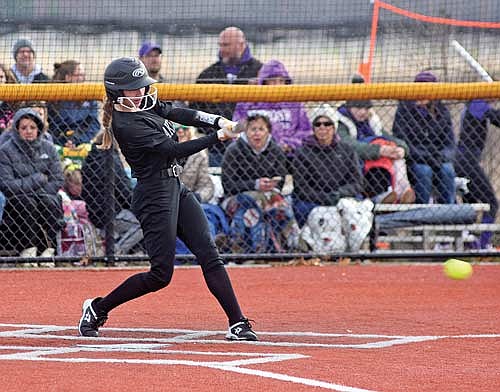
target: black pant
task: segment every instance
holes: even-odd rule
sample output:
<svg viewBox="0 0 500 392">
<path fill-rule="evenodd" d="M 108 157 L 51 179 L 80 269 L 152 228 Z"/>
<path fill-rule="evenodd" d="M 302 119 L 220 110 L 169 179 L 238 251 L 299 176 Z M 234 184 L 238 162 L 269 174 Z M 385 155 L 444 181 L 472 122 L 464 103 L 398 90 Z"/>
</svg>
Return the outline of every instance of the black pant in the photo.
<svg viewBox="0 0 500 392">
<path fill-rule="evenodd" d="M 0 227 L 0 245 L 3 250 L 14 250 L 18 252 L 29 247 L 35 246 L 42 250 L 51 247 L 56 248 L 56 243 L 57 233 L 64 225 L 61 201 L 57 195 L 35 194 L 28 194 L 24 195 L 9 195 L 6 204 L 2 223 Z"/>
<path fill-rule="evenodd" d="M 151 269 L 154 277 L 168 284 L 171 278 L 174 266 L 176 237 L 179 236 L 197 258 L 204 271 L 210 262 L 221 261 L 216 247 L 211 235 L 206 217 L 199 203 L 193 193 L 186 188 L 177 178 L 167 178 L 160 179 L 160 186 L 156 183 L 138 183 L 134 191 L 134 197 L 132 209 L 141 224 L 144 234 L 144 244 L 147 252 L 151 259 Z"/>
<path fill-rule="evenodd" d="M 478 157 L 471 157 L 471 155 L 459 153 L 454 164 L 457 176 L 471 179 L 468 185 L 469 193 L 463 196 L 463 200 L 467 203 L 476 203 L 480 202 L 490 204 L 490 210 L 487 214 L 494 220 L 498 210 L 498 202 L 494 190 L 488 177 L 480 164 Z"/>
<path fill-rule="evenodd" d="M 144 245 L 151 259 L 151 268 L 149 272 L 137 274 L 129 278 L 111 293 L 96 304 L 97 310 L 106 313 L 115 307 L 129 300 L 160 289 L 170 284 L 174 268 L 176 235 L 180 237 L 196 257 L 202 269 L 208 288 L 217 299 L 223 308 L 231 323 L 235 323 L 243 317 L 222 260 L 219 255 L 215 243 L 211 236 L 207 220 L 202 208 L 193 193 L 186 188 L 177 178 L 167 177 L 151 179 L 147 181 L 139 181 L 135 188 L 132 209 L 140 222 L 144 235 Z"/>
</svg>

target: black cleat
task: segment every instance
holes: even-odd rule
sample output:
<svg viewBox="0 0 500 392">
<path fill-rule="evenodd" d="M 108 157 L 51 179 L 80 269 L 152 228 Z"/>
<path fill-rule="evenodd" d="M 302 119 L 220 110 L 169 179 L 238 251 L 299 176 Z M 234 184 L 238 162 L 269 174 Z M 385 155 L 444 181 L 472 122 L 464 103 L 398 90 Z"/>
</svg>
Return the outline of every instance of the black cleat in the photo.
<svg viewBox="0 0 500 392">
<path fill-rule="evenodd" d="M 230 340 L 247 341 L 257 341 L 258 339 L 256 333 L 252 330 L 252 326 L 247 318 L 243 318 L 238 322 L 229 327 L 228 333 L 226 335 L 226 339 Z"/>
<path fill-rule="evenodd" d="M 82 308 L 82 316 L 79 323 L 78 328 L 79 332 L 81 336 L 90 337 L 98 337 L 98 328 L 104 325 L 107 319 L 107 315 L 102 316 L 98 316 L 92 306 L 93 299 L 88 299 L 84 301 Z"/>
</svg>

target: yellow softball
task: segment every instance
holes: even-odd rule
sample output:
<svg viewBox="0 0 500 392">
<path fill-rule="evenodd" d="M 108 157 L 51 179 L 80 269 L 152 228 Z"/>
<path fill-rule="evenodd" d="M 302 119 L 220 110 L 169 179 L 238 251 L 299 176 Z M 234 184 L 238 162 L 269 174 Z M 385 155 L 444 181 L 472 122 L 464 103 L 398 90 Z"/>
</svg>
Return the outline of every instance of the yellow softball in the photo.
<svg viewBox="0 0 500 392">
<path fill-rule="evenodd" d="M 473 274 L 473 269 L 471 264 L 465 261 L 457 259 L 448 259 L 443 266 L 444 274 L 448 277 L 452 279 L 461 280 L 469 278 Z"/>
</svg>

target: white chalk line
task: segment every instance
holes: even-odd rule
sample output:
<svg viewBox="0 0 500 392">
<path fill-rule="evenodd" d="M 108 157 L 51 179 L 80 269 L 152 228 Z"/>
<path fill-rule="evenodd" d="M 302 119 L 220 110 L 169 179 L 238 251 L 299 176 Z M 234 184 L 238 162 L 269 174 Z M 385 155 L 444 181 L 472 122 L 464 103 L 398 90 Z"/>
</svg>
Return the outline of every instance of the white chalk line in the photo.
<svg viewBox="0 0 500 392">
<path fill-rule="evenodd" d="M 101 328 L 102 332 L 110 332 L 170 334 L 175 336 L 163 338 L 149 337 L 135 338 L 130 336 L 116 337 L 83 338 L 76 335 L 76 327 L 67 326 L 0 323 L 0 328 L 12 328 L 0 332 L 0 343 L 2 338 L 41 339 L 68 341 L 84 341 L 89 343 L 65 347 L 0 345 L 0 360 L 37 361 L 77 363 L 87 363 L 92 362 L 161 365 L 196 366 L 227 371 L 316 387 L 331 390 L 353 392 L 365 392 L 369 390 L 322 381 L 244 367 L 245 366 L 308 358 L 309 356 L 297 353 L 241 352 L 175 350 L 168 348 L 173 344 L 195 343 L 200 344 L 235 344 L 235 342 L 206 338 L 223 334 L 226 331 L 200 331 L 180 329 L 132 328 Z M 399 345 L 450 338 L 457 339 L 471 338 L 484 339 L 500 339 L 500 334 L 468 334 L 462 335 L 412 336 L 365 334 L 333 334 L 309 332 L 276 332 L 259 332 L 260 336 L 276 337 L 333 339 L 338 338 L 363 339 L 371 339 L 376 341 L 348 344 L 314 343 L 295 341 L 279 341 L 237 342 L 255 346 L 307 348 L 311 347 L 357 349 L 376 349 Z M 154 355 L 155 359 L 109 358 L 96 358 L 82 357 L 58 358 L 53 356 L 81 353 L 141 353 Z M 158 358 L 169 355 L 192 355 L 223 358 L 227 359 L 212 361 L 198 361 L 183 359 L 172 359 Z M 59 335 L 53 333 L 71 331 L 72 335 Z M 1 354 L 1 351 L 16 351 L 6 354 Z"/>
</svg>

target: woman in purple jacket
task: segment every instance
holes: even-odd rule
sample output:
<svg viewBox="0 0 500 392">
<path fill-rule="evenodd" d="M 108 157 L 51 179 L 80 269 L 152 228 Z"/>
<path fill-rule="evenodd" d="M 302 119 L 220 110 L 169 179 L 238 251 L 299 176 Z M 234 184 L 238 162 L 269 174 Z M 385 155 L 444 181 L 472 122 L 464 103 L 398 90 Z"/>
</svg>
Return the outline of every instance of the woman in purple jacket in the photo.
<svg viewBox="0 0 500 392">
<path fill-rule="evenodd" d="M 233 121 L 237 121 L 244 118 L 258 114 L 266 116 L 271 121 L 272 127 L 272 136 L 287 156 L 291 156 L 297 147 L 301 146 L 304 139 L 312 134 L 312 128 L 303 104 L 299 102 L 242 102 L 237 104 L 233 116 Z M 283 85 L 292 83 L 292 79 L 284 65 L 279 61 L 275 60 L 271 60 L 263 65 L 258 74 L 258 83 L 261 85 Z"/>
</svg>

